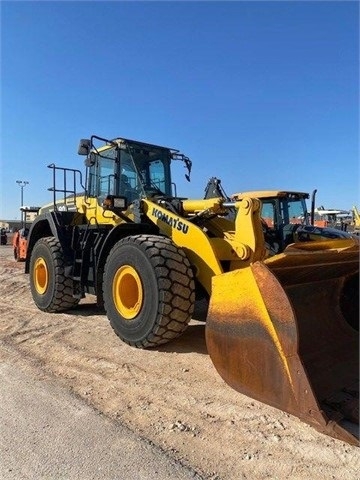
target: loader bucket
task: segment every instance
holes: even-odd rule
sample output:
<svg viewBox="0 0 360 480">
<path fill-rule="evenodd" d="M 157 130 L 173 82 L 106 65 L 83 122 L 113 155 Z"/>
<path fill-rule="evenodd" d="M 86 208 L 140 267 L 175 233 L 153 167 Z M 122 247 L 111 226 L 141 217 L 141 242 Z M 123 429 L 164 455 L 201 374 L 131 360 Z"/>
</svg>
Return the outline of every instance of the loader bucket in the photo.
<svg viewBox="0 0 360 480">
<path fill-rule="evenodd" d="M 359 338 L 358 333 L 359 311 L 359 246 L 346 241 L 347 248 L 326 248 L 325 242 L 305 244 L 291 248 L 282 254 L 234 271 L 213 277 L 212 290 L 206 326 L 206 339 L 208 351 L 218 372 L 231 387 L 248 396 L 294 415 L 323 433 L 352 444 L 359 445 Z"/>
</svg>

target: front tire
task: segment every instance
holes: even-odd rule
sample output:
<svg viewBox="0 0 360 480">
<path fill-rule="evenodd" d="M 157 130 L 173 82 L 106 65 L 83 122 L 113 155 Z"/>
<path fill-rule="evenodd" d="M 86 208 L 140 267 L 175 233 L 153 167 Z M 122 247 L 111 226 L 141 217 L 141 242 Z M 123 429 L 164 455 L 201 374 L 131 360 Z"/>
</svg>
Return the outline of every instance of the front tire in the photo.
<svg viewBox="0 0 360 480">
<path fill-rule="evenodd" d="M 113 247 L 106 262 L 104 274 L 103 291 L 105 308 L 112 327 L 117 335 L 127 344 L 140 348 L 152 347 L 166 343 L 179 336 L 185 331 L 193 313 L 195 297 L 194 291 L 195 287 L 191 266 L 183 250 L 175 246 L 171 240 L 165 237 L 150 235 L 138 235 L 124 238 Z"/>
<path fill-rule="evenodd" d="M 76 305 L 80 300 L 73 297 L 73 285 L 72 280 L 64 275 L 65 262 L 60 243 L 55 237 L 45 237 L 38 240 L 33 249 L 30 260 L 30 286 L 33 299 L 36 305 L 40 310 L 48 312 L 62 312 L 68 310 Z"/>
</svg>

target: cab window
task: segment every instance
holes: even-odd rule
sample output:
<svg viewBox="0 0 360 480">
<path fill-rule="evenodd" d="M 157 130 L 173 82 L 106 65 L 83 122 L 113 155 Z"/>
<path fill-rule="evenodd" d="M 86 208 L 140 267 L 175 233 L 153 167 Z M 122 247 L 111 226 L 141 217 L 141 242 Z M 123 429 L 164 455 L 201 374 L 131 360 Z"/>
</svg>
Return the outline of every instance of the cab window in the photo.
<svg viewBox="0 0 360 480">
<path fill-rule="evenodd" d="M 275 206 L 273 202 L 264 202 L 263 200 L 262 205 L 261 216 L 269 228 L 274 228 L 276 215 L 275 217 Z"/>
</svg>

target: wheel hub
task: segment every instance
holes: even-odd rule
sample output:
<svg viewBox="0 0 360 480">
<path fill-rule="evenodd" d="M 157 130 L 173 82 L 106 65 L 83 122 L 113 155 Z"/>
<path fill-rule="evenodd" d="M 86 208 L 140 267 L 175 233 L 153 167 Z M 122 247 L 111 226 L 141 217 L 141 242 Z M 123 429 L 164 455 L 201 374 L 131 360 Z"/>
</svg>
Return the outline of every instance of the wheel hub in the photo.
<svg viewBox="0 0 360 480">
<path fill-rule="evenodd" d="M 113 286 L 113 298 L 116 307 L 121 316 L 127 320 L 132 320 L 138 315 L 142 307 L 143 301 L 143 289 L 140 277 L 134 268 L 129 265 L 122 265 L 117 271 L 114 277 Z"/>
<path fill-rule="evenodd" d="M 46 291 L 48 287 L 48 277 L 49 279 L 47 265 L 45 261 L 42 257 L 38 257 L 40 258 L 37 258 L 34 266 L 34 283 L 36 290 L 38 294 L 43 295 Z"/>
</svg>

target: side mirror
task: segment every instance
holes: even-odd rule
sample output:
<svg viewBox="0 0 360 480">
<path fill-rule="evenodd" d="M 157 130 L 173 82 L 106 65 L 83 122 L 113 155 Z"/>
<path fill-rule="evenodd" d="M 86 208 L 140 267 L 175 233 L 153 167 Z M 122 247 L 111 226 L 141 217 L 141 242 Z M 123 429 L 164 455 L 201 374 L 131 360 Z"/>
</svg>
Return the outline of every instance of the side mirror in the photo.
<svg viewBox="0 0 360 480">
<path fill-rule="evenodd" d="M 80 142 L 78 149 L 78 154 L 81 155 L 89 155 L 91 147 L 91 141 L 88 139 L 81 139 Z"/>
</svg>

